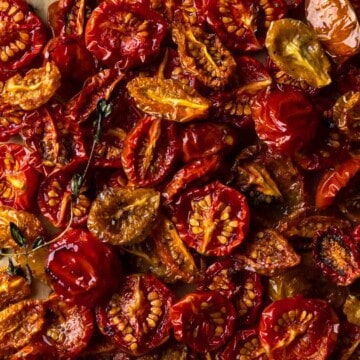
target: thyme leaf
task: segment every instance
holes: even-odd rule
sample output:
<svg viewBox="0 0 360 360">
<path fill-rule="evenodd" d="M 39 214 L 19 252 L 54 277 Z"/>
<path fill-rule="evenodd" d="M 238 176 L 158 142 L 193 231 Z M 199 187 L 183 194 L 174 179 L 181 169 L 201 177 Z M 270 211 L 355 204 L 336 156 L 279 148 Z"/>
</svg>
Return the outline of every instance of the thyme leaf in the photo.
<svg viewBox="0 0 360 360">
<path fill-rule="evenodd" d="M 10 223 L 10 230 L 11 236 L 16 243 L 20 246 L 23 247 L 27 247 L 27 241 L 26 239 L 19 228 L 15 223 L 11 222 Z"/>
</svg>

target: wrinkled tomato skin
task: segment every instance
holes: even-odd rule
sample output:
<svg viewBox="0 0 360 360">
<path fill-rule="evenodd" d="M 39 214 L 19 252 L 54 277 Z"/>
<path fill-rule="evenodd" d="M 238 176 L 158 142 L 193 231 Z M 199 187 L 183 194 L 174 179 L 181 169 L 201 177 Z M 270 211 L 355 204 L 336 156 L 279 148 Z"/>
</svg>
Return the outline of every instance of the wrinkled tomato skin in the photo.
<svg viewBox="0 0 360 360">
<path fill-rule="evenodd" d="M 0 23 L 2 27 L 2 53 L 0 63 L 0 77 L 7 72 L 20 69 L 29 64 L 40 52 L 46 41 L 46 30 L 40 19 L 36 16 L 34 12 L 30 10 L 29 6 L 24 0 L 12 0 L 8 2 L 3 2 L 3 6 L 0 12 Z M 7 55 L 4 49 L 4 46 L 16 41 L 21 41 L 23 49 L 17 48 L 16 52 L 12 51 L 12 56 Z"/>
<path fill-rule="evenodd" d="M 86 26 L 85 33 L 85 42 L 88 49 L 99 61 L 110 67 L 116 66 L 121 69 L 129 69 L 147 62 L 158 54 L 163 39 L 166 33 L 167 26 L 165 20 L 158 14 L 150 8 L 140 3 L 127 3 L 114 0 L 102 2 L 92 13 Z M 147 27 L 142 30 L 145 34 L 132 32 L 125 34 L 121 33 L 126 31 L 126 26 L 130 26 L 126 21 L 126 17 L 124 13 L 131 14 L 142 21 L 146 20 Z M 150 42 L 148 36 L 154 36 Z M 105 27 L 99 24 L 106 24 L 109 25 Z M 125 25 L 125 29 L 121 27 Z"/>
<path fill-rule="evenodd" d="M 202 353 L 215 350 L 225 344 L 234 331 L 236 315 L 234 307 L 226 297 L 215 291 L 209 291 L 207 292 L 199 292 L 189 293 L 177 302 L 171 309 L 171 319 L 174 331 L 174 335 L 177 340 L 186 344 L 196 351 Z"/>
<path fill-rule="evenodd" d="M 50 283 L 56 293 L 64 300 L 72 300 L 75 304 L 85 306 L 90 308 L 105 302 L 120 285 L 122 272 L 120 262 L 113 248 L 103 243 L 89 233 L 88 231 L 79 229 L 71 229 L 50 247 L 46 267 L 46 271 L 49 277 Z"/>
<path fill-rule="evenodd" d="M 203 187 L 191 188 L 179 197 L 176 203 L 173 215 L 175 220 L 175 225 L 181 238 L 189 247 L 193 248 L 201 254 L 211 256 L 222 256 L 230 254 L 233 250 L 243 242 L 249 228 L 250 218 L 249 210 L 246 198 L 243 194 L 232 188 L 215 181 Z"/>
<path fill-rule="evenodd" d="M 351 179 L 359 172 L 360 168 L 360 158 L 351 158 L 338 165 L 335 169 L 331 169 L 324 173 L 317 184 L 315 198 L 315 204 L 317 208 L 324 208 L 330 206 L 334 201 L 336 196 L 341 189 L 345 188 Z"/>
<path fill-rule="evenodd" d="M 9 360 L 57 360 L 58 356 L 55 349 L 42 342 L 34 341 L 17 352 L 9 357 Z"/>
<path fill-rule="evenodd" d="M 277 360 L 310 359 L 323 360 L 327 359 L 334 349 L 337 341 L 339 326 L 339 321 L 337 316 L 331 306 L 325 301 L 319 299 L 305 298 L 300 296 L 290 298 L 286 298 L 272 303 L 264 309 L 260 319 L 259 330 L 259 335 L 261 343 L 272 359 Z M 281 317 L 285 322 L 278 321 Z M 307 324 L 302 326 L 297 323 L 304 324 Z M 283 316 L 284 313 L 289 316 Z M 294 312 L 294 320 L 292 318 Z"/>
<path fill-rule="evenodd" d="M 127 354 L 134 356 L 139 356 L 147 353 L 163 344 L 169 338 L 171 325 L 170 316 L 171 307 L 174 301 L 174 294 L 161 281 L 151 274 L 133 274 L 125 276 L 120 287 L 113 295 L 109 302 L 95 309 L 96 322 L 101 332 L 115 344 L 119 348 Z"/>
<path fill-rule="evenodd" d="M 27 148 L 19 144 L 8 143 L 0 145 L 0 168 L 1 172 L 0 179 L 0 183 L 2 183 L 0 197 L 0 203 L 4 205 L 11 206 L 18 210 L 28 210 L 32 204 L 32 199 L 39 182 L 39 175 L 33 166 L 33 156 L 31 151 Z"/>
<path fill-rule="evenodd" d="M 286 154 L 291 154 L 305 147 L 311 142 L 315 135 L 319 125 L 320 119 L 309 100 L 299 92 L 290 91 L 282 92 L 276 89 L 269 94 L 263 93 L 256 97 L 252 107 L 252 113 L 255 123 L 255 128 L 258 136 L 262 140 L 273 150 Z"/>
</svg>

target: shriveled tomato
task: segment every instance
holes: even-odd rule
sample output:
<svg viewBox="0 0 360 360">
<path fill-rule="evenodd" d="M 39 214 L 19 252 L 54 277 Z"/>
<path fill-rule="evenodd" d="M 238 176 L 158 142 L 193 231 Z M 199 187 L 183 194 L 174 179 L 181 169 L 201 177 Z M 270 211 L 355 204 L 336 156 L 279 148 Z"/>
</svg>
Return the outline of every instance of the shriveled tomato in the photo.
<svg viewBox="0 0 360 360">
<path fill-rule="evenodd" d="M 82 36 L 84 31 L 85 25 L 85 19 L 86 13 L 90 10 L 89 8 L 90 0 L 59 0 L 58 9 L 57 8 L 59 18 L 58 20 L 59 24 L 56 26 L 61 27 L 61 33 L 68 35 Z"/>
<path fill-rule="evenodd" d="M 194 282 L 198 275 L 198 270 L 193 257 L 181 239 L 174 224 L 167 217 L 162 217 L 156 225 L 148 238 L 140 244 L 127 249 L 129 253 L 136 255 L 136 263 L 142 272 L 150 271 L 167 283 L 173 283 L 179 281 L 190 283 Z"/>
<path fill-rule="evenodd" d="M 73 358 L 81 352 L 87 345 L 92 335 L 94 328 L 94 322 L 93 315 L 90 309 L 84 306 L 75 305 L 70 302 L 61 301 L 57 296 L 53 296 L 45 302 L 46 311 L 44 328 L 41 335 L 44 342 L 50 346 L 56 349 L 57 355 L 59 359 L 64 359 Z"/>
<path fill-rule="evenodd" d="M 360 51 L 360 25 L 355 12 L 349 0 L 338 0 L 327 3 L 317 0 L 305 0 L 305 15 L 308 22 L 314 29 L 318 38 L 329 54 L 336 62 L 340 63 L 344 61 Z"/>
<path fill-rule="evenodd" d="M 263 275 L 271 276 L 284 271 L 299 264 L 301 258 L 293 249 L 286 239 L 278 232 L 272 229 L 265 229 L 267 230 L 257 232 L 252 240 L 244 244 L 244 247 L 239 255 L 235 257 L 244 264 L 244 267 Z"/>
<path fill-rule="evenodd" d="M 176 128 L 174 123 L 162 119 L 154 118 L 148 116 L 139 121 L 130 133 L 125 137 L 121 158 L 122 165 L 130 184 L 138 186 L 154 186 L 160 183 L 170 172 L 174 165 L 178 155 L 178 139 L 175 132 Z"/>
<path fill-rule="evenodd" d="M 44 66 L 36 69 L 32 69 L 27 72 L 23 78 L 19 73 L 7 80 L 1 90 L 1 102 L 11 106 L 15 109 L 28 110 L 36 109 L 45 104 L 54 94 L 60 85 L 60 80 L 61 76 L 58 68 L 54 62 L 47 62 Z"/>
<path fill-rule="evenodd" d="M 127 88 L 131 96 L 133 97 L 138 108 L 148 114 L 172 121 L 185 122 L 197 119 L 202 119 L 207 117 L 210 103 L 206 98 L 202 96 L 194 89 L 178 80 L 170 79 L 164 79 L 157 77 L 137 77 L 127 83 Z"/>
<path fill-rule="evenodd" d="M 13 136 L 19 134 L 24 125 L 23 118 L 26 112 L 22 110 L 15 110 L 10 104 L 8 105 L 2 104 L 4 105 L 0 105 L 0 141 L 7 141 Z"/>
<path fill-rule="evenodd" d="M 255 128 L 259 138 L 265 142 L 271 149 L 287 154 L 292 154 L 296 151 L 307 146 L 311 142 L 315 135 L 319 125 L 320 119 L 312 104 L 305 96 L 298 92 L 290 91 L 283 92 L 276 90 L 267 94 L 263 92 L 257 96 L 252 106 L 252 113 L 255 124 Z"/>
<path fill-rule="evenodd" d="M 264 349 L 260 342 L 258 332 L 256 329 L 247 329 L 238 331 L 235 335 L 229 342 L 219 357 L 223 360 L 231 359 L 236 360 L 248 359 L 257 360 L 267 360 L 268 358 Z"/>
<path fill-rule="evenodd" d="M 167 13 L 171 13 L 168 16 L 173 23 L 179 23 L 196 26 L 204 27 L 206 19 L 205 18 L 205 14 L 203 10 L 204 5 L 202 0 L 178 0 L 174 1 L 165 1 L 167 10 Z"/>
<path fill-rule="evenodd" d="M 339 285 L 346 286 L 354 282 L 358 278 L 360 277 L 360 254 L 358 250 L 357 243 L 352 237 L 343 230 L 335 227 L 331 227 L 317 232 L 314 238 L 313 247 L 313 254 L 314 260 L 326 276 Z"/>
<path fill-rule="evenodd" d="M 61 228 L 66 227 L 69 222 L 71 217 L 70 212 L 70 207 L 73 215 L 72 221 L 73 225 L 81 225 L 86 222 L 90 207 L 92 202 L 87 192 L 89 185 L 87 181 L 82 185 L 79 194 L 74 201 L 72 198 L 73 192 L 72 185 L 72 181 L 74 174 L 81 172 L 84 167 L 85 157 L 84 159 L 73 162 L 61 168 L 45 178 L 44 178 L 40 184 L 37 200 L 41 212 L 50 222 L 54 227 Z"/>
<path fill-rule="evenodd" d="M 136 2 L 124 2 L 117 0 L 102 2 L 92 13 L 85 28 L 85 42 L 88 49 L 99 60 L 109 67 L 115 66 L 122 69 L 128 69 L 146 63 L 158 54 L 162 42 L 166 33 L 167 26 L 163 18 L 144 3 Z"/>
<path fill-rule="evenodd" d="M 211 155 L 219 153 L 226 153 L 232 150 L 237 145 L 238 133 L 233 127 L 225 124 L 219 124 L 211 122 L 202 123 L 192 123 L 188 125 L 184 125 L 181 129 L 180 136 L 182 142 L 181 147 L 181 158 L 183 162 L 188 162 Z"/>
<path fill-rule="evenodd" d="M 224 185 L 217 181 L 215 181 L 203 187 L 192 188 L 182 194 L 175 205 L 173 214 L 175 224 L 183 241 L 189 246 L 201 254 L 205 255 L 220 256 L 227 255 L 243 242 L 249 227 L 250 216 L 246 198 L 243 194 L 230 187 Z"/>
<path fill-rule="evenodd" d="M 33 341 L 33 342 L 27 345 L 19 350 L 14 354 L 9 357 L 9 360 L 57 360 L 57 355 L 55 349 L 48 345 L 42 342 L 37 341 Z"/>
<path fill-rule="evenodd" d="M 174 298 L 174 294 L 154 276 L 149 274 L 133 274 L 125 277 L 120 288 L 111 298 L 109 302 L 102 306 L 96 308 L 96 321 L 101 332 L 111 339 L 122 350 L 129 354 L 138 356 L 149 352 L 162 344 L 168 339 L 171 326 L 170 317 L 170 311 Z"/>
<path fill-rule="evenodd" d="M 44 315 L 45 311 L 44 306 L 39 300 L 24 300 L 11 305 L 0 312 L 0 350 L 2 355 L 6 355 L 19 349 L 28 344 L 41 329 L 44 323 Z"/>
<path fill-rule="evenodd" d="M 32 162 L 32 155 L 30 150 L 20 144 L 8 143 L 0 145 L 0 200 L 1 204 L 14 207 L 15 209 L 22 210 L 28 209 L 31 205 L 31 201 L 37 187 L 39 180 L 38 172 L 34 168 Z"/>
<path fill-rule="evenodd" d="M 108 300 L 111 295 L 120 286 L 122 273 L 119 260 L 114 251 L 111 247 L 103 243 L 92 235 L 88 231 L 79 229 L 70 229 L 55 243 L 51 245 L 46 268 L 50 283 L 56 293 L 64 300 L 72 300 L 76 304 L 85 306 L 90 308 L 100 304 Z"/>
<path fill-rule="evenodd" d="M 189 293 L 182 298 L 175 304 L 171 307 L 171 320 L 174 331 L 174 335 L 177 340 L 186 344 L 196 351 L 201 353 L 214 350 L 225 344 L 234 331 L 236 315 L 235 310 L 231 303 L 226 297 L 215 291 L 209 291 L 207 292 L 197 292 Z"/>
<path fill-rule="evenodd" d="M 207 33 L 198 27 L 192 26 L 185 26 L 177 25 L 172 27 L 172 36 L 174 41 L 177 45 L 182 68 L 189 73 L 194 75 L 198 80 L 206 86 L 217 89 L 222 88 L 228 83 L 236 68 L 236 63 L 230 52 L 224 47 L 218 37 L 214 34 Z"/>
<path fill-rule="evenodd" d="M 148 188 L 135 188 L 108 188 L 101 192 L 94 201 L 91 207 L 88 219 L 87 225 L 91 233 L 103 241 L 108 242 L 114 245 L 121 245 L 141 242 L 149 235 L 158 217 L 158 212 L 160 204 L 160 193 L 154 189 Z"/>
<path fill-rule="evenodd" d="M 335 70 L 334 77 L 335 82 L 337 86 L 337 90 L 342 94 L 344 94 L 349 91 L 360 91 L 360 54 L 357 54 L 344 63 L 339 65 Z"/>
<path fill-rule="evenodd" d="M 316 359 L 323 360 L 327 359 L 334 349 L 337 340 L 339 328 L 339 321 L 337 316 L 332 308 L 327 302 L 322 300 L 298 296 L 296 297 L 288 298 L 274 302 L 264 309 L 261 318 L 259 328 L 259 335 L 261 343 L 271 358 L 275 360 L 312 359 Z"/>
<path fill-rule="evenodd" d="M 336 354 L 339 360 L 345 360 L 353 358 L 359 357 L 360 353 L 360 326 L 351 323 L 347 321 L 342 321 L 341 323 L 339 336 L 338 347 Z"/>
<path fill-rule="evenodd" d="M 359 207 L 360 201 L 360 171 L 351 179 L 349 183 L 345 188 L 341 190 L 336 201 L 336 205 L 345 216 L 351 221 L 356 224 L 360 223 L 360 205 Z"/>
<path fill-rule="evenodd" d="M 345 187 L 351 179 L 353 177 L 357 174 L 360 169 L 360 158 L 351 158 L 339 164 L 335 169 L 331 169 L 324 173 L 318 183 L 316 188 L 315 201 L 315 205 L 319 208 L 323 208 L 329 206 L 333 203 L 335 198 L 339 191 Z"/>
<path fill-rule="evenodd" d="M 26 2 L 22 0 L 11 0 L 9 1 L 3 1 L 0 11 L 0 25 L 2 36 L 1 40 L 0 63 L 0 76 L 11 70 L 17 70 L 27 65 L 38 55 L 46 41 L 46 31 L 45 27 Z"/>
<path fill-rule="evenodd" d="M 310 85 L 316 88 L 321 88 L 331 83 L 331 78 L 329 74 L 330 64 L 312 28 L 299 20 L 286 18 L 272 22 L 267 33 L 265 44 L 271 59 L 279 68 L 297 80 L 303 80 Z"/>
</svg>

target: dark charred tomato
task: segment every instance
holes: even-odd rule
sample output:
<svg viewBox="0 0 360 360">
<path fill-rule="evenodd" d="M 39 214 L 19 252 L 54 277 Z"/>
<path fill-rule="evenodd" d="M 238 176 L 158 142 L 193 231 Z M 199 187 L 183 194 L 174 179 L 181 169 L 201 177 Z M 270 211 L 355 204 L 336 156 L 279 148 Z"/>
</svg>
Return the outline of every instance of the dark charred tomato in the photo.
<svg viewBox="0 0 360 360">
<path fill-rule="evenodd" d="M 305 147 L 311 142 L 315 135 L 320 121 L 320 119 L 313 106 L 307 98 L 299 92 L 289 91 L 283 92 L 276 90 L 267 94 L 264 92 L 258 95 L 252 105 L 252 115 L 255 122 L 255 128 L 258 136 L 262 140 L 272 149 L 289 155 L 300 149 Z"/>
<path fill-rule="evenodd" d="M 241 330 L 236 333 L 226 346 L 223 352 L 221 352 L 220 359 L 223 360 L 244 360 L 248 359 L 257 360 L 268 360 L 265 350 L 261 344 L 259 338 L 258 331 L 255 329 L 248 329 L 246 330 Z"/>
<path fill-rule="evenodd" d="M 265 348 L 267 354 L 274 360 L 313 359 L 325 360 L 333 351 L 337 340 L 339 328 L 339 321 L 332 307 L 325 301 L 311 298 L 307 299 L 300 296 L 288 298 L 274 302 L 264 309 L 261 318 L 259 326 L 259 335 L 262 346 Z"/>
<path fill-rule="evenodd" d="M 193 257 L 181 239 L 177 231 L 175 226 L 169 219 L 162 217 L 154 228 L 149 237 L 139 245 L 135 245 L 127 249 L 128 252 L 136 256 L 136 264 L 141 272 L 151 271 L 155 275 L 167 283 L 173 283 L 179 281 L 186 283 L 192 283 L 198 275 L 198 270 Z"/>
<path fill-rule="evenodd" d="M 249 210 L 245 196 L 241 193 L 216 181 L 202 187 L 192 188 L 182 194 L 174 206 L 174 210 L 173 215 L 175 220 L 175 224 L 183 241 L 202 255 L 221 256 L 227 255 L 242 243 L 247 233 L 250 220 Z"/>
<path fill-rule="evenodd" d="M 236 259 L 244 264 L 243 266 L 262 275 L 268 276 L 272 276 L 277 273 L 286 271 L 286 270 L 299 264 L 301 258 L 293 249 L 286 239 L 278 232 L 272 229 L 265 229 L 267 230 L 257 232 L 252 240 L 245 244 L 240 255 L 236 255 Z"/>
<path fill-rule="evenodd" d="M 53 61 L 58 67 L 62 76 L 62 80 L 74 81 L 79 83 L 78 89 L 87 78 L 95 74 L 96 65 L 94 59 L 85 46 L 83 40 L 77 37 L 68 35 L 69 36 L 61 36 L 55 37 L 48 41 L 42 53 L 42 55 L 45 61 Z"/>
<path fill-rule="evenodd" d="M 130 184 L 138 186 L 154 186 L 163 181 L 166 176 L 168 176 L 177 159 L 179 146 L 176 131 L 175 123 L 160 119 L 147 116 L 139 121 L 125 139 L 121 156 L 122 165 Z"/>
<path fill-rule="evenodd" d="M 350 284 L 360 277 L 360 254 L 358 250 L 358 244 L 353 237 L 344 230 L 335 227 L 331 227 L 326 229 L 318 231 L 314 237 L 313 246 L 313 255 L 315 263 L 320 267 L 324 274 L 337 284 L 343 286 L 351 285 Z"/>
<path fill-rule="evenodd" d="M 175 173 L 173 177 L 167 184 L 162 193 L 162 197 L 165 199 L 163 204 L 168 205 L 175 200 L 177 196 L 181 194 L 181 192 L 185 190 L 193 184 L 200 181 L 206 182 L 213 177 L 217 173 L 221 166 L 221 155 L 211 155 L 206 157 L 190 162 L 183 167 Z"/>
<path fill-rule="evenodd" d="M 220 2 L 214 0 L 206 1 L 205 12 L 207 16 L 207 21 L 223 43 L 230 49 L 240 52 L 257 50 L 261 49 L 261 45 L 257 39 L 255 32 L 257 27 L 256 20 L 260 10 L 259 4 L 244 0 L 239 0 L 233 1 L 227 0 Z"/>
<path fill-rule="evenodd" d="M 23 120 L 24 125 L 21 131 L 21 135 L 27 146 L 32 149 L 37 154 L 38 160 L 36 160 L 36 169 L 46 175 L 72 162 L 87 158 L 82 134 L 77 125 L 64 116 L 64 106 L 57 102 L 51 102 L 45 107 L 26 113 Z"/>
<path fill-rule="evenodd" d="M 41 334 L 43 341 L 51 347 L 55 348 L 59 359 L 64 359 L 73 358 L 81 352 L 87 345 L 92 335 L 94 328 L 94 322 L 93 315 L 90 309 L 84 306 L 75 305 L 70 302 L 62 302 L 57 296 L 53 296 L 45 302 L 46 314 L 44 327 Z"/>
<path fill-rule="evenodd" d="M 33 166 L 32 161 L 33 156 L 29 149 L 19 144 L 8 143 L 0 145 L 0 168 L 1 172 L 0 181 L 0 203 L 4 205 L 11 206 L 19 210 L 27 210 L 31 205 L 31 200 L 37 188 L 39 180 L 38 173 Z"/>
<path fill-rule="evenodd" d="M 146 63 L 158 54 L 163 39 L 166 33 L 166 24 L 163 18 L 157 13 L 145 4 L 141 3 L 126 3 L 116 0 L 102 2 L 92 13 L 85 28 L 85 42 L 88 49 L 97 59 L 109 67 L 115 66 L 122 69 L 128 69 Z"/>
<path fill-rule="evenodd" d="M 322 44 L 334 61 L 340 63 L 344 61 L 360 51 L 360 26 L 355 12 L 349 0 L 338 0 L 328 3 L 324 3 L 318 0 L 305 0 L 305 15 L 308 22 L 314 29 L 318 38 Z"/>
<path fill-rule="evenodd" d="M 17 70 L 27 65 L 38 55 L 46 41 L 46 31 L 44 26 L 41 21 L 30 8 L 28 4 L 22 0 L 2 1 L 0 13 L 0 24 L 2 36 L 0 44 L 0 76 L 9 71 L 13 70 Z"/>
<path fill-rule="evenodd" d="M 263 293 L 263 288 L 260 277 L 257 273 L 245 270 L 241 266 L 237 266 L 237 262 L 233 260 L 227 259 L 213 263 L 207 268 L 203 279 L 198 283 L 197 290 L 200 291 L 216 291 L 230 299 L 234 305 L 237 315 L 237 322 L 242 326 L 247 326 L 253 323 L 259 314 L 260 307 L 262 303 Z"/>
<path fill-rule="evenodd" d="M 238 132 L 232 127 L 224 124 L 220 124 L 209 122 L 204 123 L 192 123 L 188 125 L 184 125 L 181 129 L 180 136 L 182 142 L 181 147 L 181 160 L 186 163 L 194 160 L 219 153 L 224 153 L 228 152 L 236 146 L 238 137 Z"/>
<path fill-rule="evenodd" d="M 87 226 L 92 234 L 103 241 L 115 245 L 128 245 L 141 242 L 150 234 L 158 219 L 158 214 L 160 203 L 160 193 L 152 188 L 115 187 L 117 188 L 107 188 L 99 194 L 92 204 L 88 219 Z"/>
<path fill-rule="evenodd" d="M 235 309 L 231 303 L 226 297 L 215 291 L 209 291 L 207 292 L 196 292 L 187 294 L 174 305 L 171 310 L 171 320 L 174 331 L 174 335 L 177 340 L 186 344 L 196 351 L 201 353 L 214 350 L 224 345 L 232 334 L 234 330 L 236 315 Z"/>
<path fill-rule="evenodd" d="M 100 304 L 108 300 L 111 295 L 119 286 L 121 282 L 121 268 L 119 260 L 111 247 L 103 243 L 93 236 L 87 231 L 79 229 L 71 229 L 50 247 L 46 270 L 50 280 L 50 283 L 56 293 L 64 300 L 71 300 L 75 303 L 90 308 Z"/>
<path fill-rule="evenodd" d="M 207 33 L 198 27 L 192 26 L 183 26 L 179 25 L 173 25 L 172 32 L 172 36 L 174 41 L 177 45 L 181 65 L 184 70 L 190 74 L 194 75 L 201 83 L 208 87 L 216 89 L 221 89 L 227 84 L 234 73 L 236 68 L 236 63 L 230 52 L 224 46 L 216 35 Z"/>
<path fill-rule="evenodd" d="M 343 162 L 333 169 L 331 169 L 324 173 L 317 184 L 315 198 L 315 205 L 319 208 L 323 208 L 329 206 L 334 202 L 335 198 L 341 189 L 345 188 L 351 179 L 357 174 L 360 169 L 360 158 L 351 158 Z"/>
<path fill-rule="evenodd" d="M 119 75 L 117 71 L 113 69 L 106 69 L 99 72 L 85 81 L 82 90 L 73 97 L 66 105 L 66 116 L 72 121 L 80 123 L 85 122 L 95 110 L 99 101 L 102 99 L 107 100 L 109 99 L 116 85 L 122 80 L 123 76 L 122 74 Z"/>
<path fill-rule="evenodd" d="M 45 311 L 44 306 L 39 300 L 24 300 L 11 305 L 0 312 L 0 348 L 1 354 L 6 356 L 30 343 L 33 338 L 39 333 L 44 323 L 44 315 Z"/>
<path fill-rule="evenodd" d="M 98 326 L 102 333 L 108 337 L 121 349 L 128 354 L 138 356 L 144 354 L 161 345 L 168 339 L 171 326 L 170 317 L 170 311 L 174 298 L 174 294 L 154 276 L 149 274 L 133 274 L 125 277 L 119 290 L 115 292 L 108 303 L 100 307 L 96 308 L 96 321 Z"/>
<path fill-rule="evenodd" d="M 50 222 L 55 228 L 64 228 L 69 222 L 71 217 L 70 212 L 70 207 L 73 216 L 72 221 L 73 225 L 78 226 L 82 225 L 86 222 L 89 210 L 92 202 L 87 193 L 89 188 L 88 181 L 85 181 L 80 190 L 79 195 L 74 202 L 72 199 L 72 179 L 75 172 L 83 170 L 85 159 L 83 160 L 75 161 L 63 167 L 44 178 L 40 184 L 37 201 L 41 212 Z"/>
</svg>

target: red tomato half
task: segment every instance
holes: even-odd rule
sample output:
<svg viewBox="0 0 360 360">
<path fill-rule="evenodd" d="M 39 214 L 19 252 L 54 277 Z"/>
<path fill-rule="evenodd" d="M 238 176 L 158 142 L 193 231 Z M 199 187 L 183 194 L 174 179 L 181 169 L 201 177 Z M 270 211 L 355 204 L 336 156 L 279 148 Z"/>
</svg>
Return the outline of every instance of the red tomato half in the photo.
<svg viewBox="0 0 360 360">
<path fill-rule="evenodd" d="M 252 113 L 255 123 L 255 127 L 258 137 L 266 143 L 271 149 L 288 155 L 293 153 L 308 145 L 315 136 L 319 123 L 320 119 L 313 106 L 306 97 L 299 92 L 291 91 L 282 92 L 276 89 L 268 94 L 263 93 L 256 97 L 252 107 Z"/>
<path fill-rule="evenodd" d="M 176 227 L 183 241 L 202 255 L 220 256 L 229 255 L 243 240 L 247 233 L 249 225 L 249 210 L 245 196 L 231 187 L 226 186 L 217 181 L 211 183 L 204 187 L 193 188 L 184 193 L 175 204 L 175 209 L 174 214 Z"/>
<path fill-rule="evenodd" d="M 32 156 L 29 150 L 23 145 L 9 143 L 0 145 L 0 203 L 4 205 L 11 206 L 19 210 L 25 210 L 30 207 L 32 197 L 37 189 L 39 176 L 37 171 L 32 166 Z"/>
<path fill-rule="evenodd" d="M 108 300 L 112 293 L 119 287 L 121 280 L 121 268 L 119 260 L 111 247 L 103 243 L 93 236 L 88 231 L 77 229 L 71 229 L 57 242 L 50 246 L 46 269 L 50 279 L 50 283 L 54 290 L 62 299 L 69 300 L 73 300 L 76 304 L 91 307 L 98 305 Z"/>
<path fill-rule="evenodd" d="M 260 340 L 267 353 L 272 355 L 270 359 L 279 360 L 298 360 L 307 359 L 326 360 L 334 349 L 337 339 L 340 324 L 336 314 L 329 304 L 325 301 L 317 299 L 306 299 L 301 296 L 296 297 L 287 298 L 274 302 L 264 309 L 261 318 L 259 326 L 259 332 Z"/>
<path fill-rule="evenodd" d="M 166 24 L 163 18 L 157 13 L 143 3 L 137 2 L 131 3 L 118 0 L 103 1 L 92 13 L 85 29 L 85 42 L 88 49 L 99 60 L 109 67 L 117 66 L 122 69 L 128 69 L 145 63 L 150 59 L 157 55 L 162 41 L 166 33 Z"/>
</svg>

